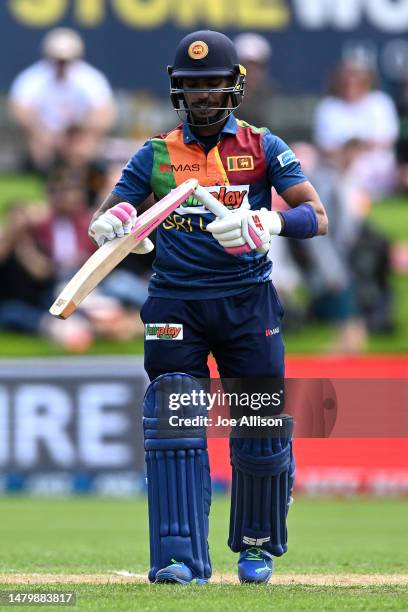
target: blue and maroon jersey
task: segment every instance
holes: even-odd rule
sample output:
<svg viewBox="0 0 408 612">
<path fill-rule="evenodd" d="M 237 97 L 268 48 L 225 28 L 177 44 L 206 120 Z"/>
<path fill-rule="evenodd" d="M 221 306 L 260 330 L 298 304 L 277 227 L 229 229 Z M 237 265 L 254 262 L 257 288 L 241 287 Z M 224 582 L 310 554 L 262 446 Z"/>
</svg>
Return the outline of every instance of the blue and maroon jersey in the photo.
<svg viewBox="0 0 408 612">
<path fill-rule="evenodd" d="M 271 186 L 281 193 L 292 186 L 307 180 L 295 156 L 286 143 L 265 128 L 256 128 L 230 115 L 220 133 L 218 143 L 208 150 L 185 123 L 168 133 L 151 139 L 132 157 L 124 169 L 121 178 L 113 190 L 114 194 L 136 206 L 141 204 L 152 192 L 157 200 L 187 179 L 194 178 L 230 210 L 271 208 Z M 157 232 L 156 254 L 149 289 L 150 296 L 189 299 L 205 299 L 230 296 L 246 290 L 252 286 L 269 280 L 272 264 L 267 257 L 256 252 L 235 256 L 228 254 L 205 228 L 215 218 L 191 196 L 160 225 Z"/>
</svg>

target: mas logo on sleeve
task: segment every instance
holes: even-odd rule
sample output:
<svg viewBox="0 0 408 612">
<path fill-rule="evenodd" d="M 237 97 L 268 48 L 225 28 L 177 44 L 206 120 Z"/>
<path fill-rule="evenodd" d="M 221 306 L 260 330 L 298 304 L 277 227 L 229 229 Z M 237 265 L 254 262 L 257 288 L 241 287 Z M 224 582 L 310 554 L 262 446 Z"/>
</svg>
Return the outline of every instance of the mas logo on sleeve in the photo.
<svg viewBox="0 0 408 612">
<path fill-rule="evenodd" d="M 145 325 L 145 340 L 183 340 L 183 324 L 171 323 L 149 323 Z"/>
<path fill-rule="evenodd" d="M 292 150 L 288 149 L 279 155 L 277 157 L 281 167 L 284 167 L 293 162 L 298 162 L 298 160 L 296 156 Z"/>
</svg>

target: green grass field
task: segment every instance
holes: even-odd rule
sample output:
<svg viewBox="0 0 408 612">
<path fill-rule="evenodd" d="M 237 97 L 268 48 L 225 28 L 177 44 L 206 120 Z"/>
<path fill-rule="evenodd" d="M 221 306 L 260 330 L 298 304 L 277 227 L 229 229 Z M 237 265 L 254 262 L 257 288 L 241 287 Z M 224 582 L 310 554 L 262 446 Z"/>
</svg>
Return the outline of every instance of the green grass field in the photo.
<svg viewBox="0 0 408 612">
<path fill-rule="evenodd" d="M 234 610 L 238 608 L 256 610 L 274 609 L 283 610 L 406 610 L 408 606 L 408 502 L 399 499 L 296 500 L 290 511 L 289 523 L 290 547 L 288 554 L 276 561 L 274 579 L 267 587 L 243 586 L 233 582 L 236 569 L 236 556 L 226 546 L 228 523 L 228 500 L 224 497 L 216 497 L 212 505 L 210 542 L 215 582 L 206 587 L 178 587 L 150 585 L 139 577 L 121 578 L 114 573 L 123 570 L 144 576 L 148 568 L 147 515 L 145 499 L 115 500 L 88 498 L 60 499 L 36 499 L 25 497 L 0 499 L 0 590 L 24 590 L 29 580 L 43 580 L 44 584 L 31 585 L 30 590 L 43 591 L 76 590 L 78 609 L 111 610 Z M 58 574 L 53 578 L 36 576 L 32 574 Z"/>
</svg>

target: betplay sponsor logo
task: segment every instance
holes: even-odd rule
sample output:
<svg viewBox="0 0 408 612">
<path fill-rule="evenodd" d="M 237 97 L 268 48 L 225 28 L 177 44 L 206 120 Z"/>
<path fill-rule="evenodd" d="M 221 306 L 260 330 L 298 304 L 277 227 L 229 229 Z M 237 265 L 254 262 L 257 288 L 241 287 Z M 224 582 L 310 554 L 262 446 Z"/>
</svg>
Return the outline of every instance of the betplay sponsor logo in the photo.
<svg viewBox="0 0 408 612">
<path fill-rule="evenodd" d="M 151 323 L 149 324 L 145 324 L 145 340 L 183 340 L 183 324 L 171 323 Z"/>
<path fill-rule="evenodd" d="M 243 185 L 213 186 L 205 186 L 204 188 L 213 196 L 230 210 L 237 210 L 241 208 L 249 209 L 250 205 L 248 200 L 249 184 Z M 210 214 L 208 210 L 193 196 L 190 196 L 186 201 L 186 202 L 177 208 L 176 212 L 180 214 L 185 214 L 189 213 L 198 214 Z"/>
<path fill-rule="evenodd" d="M 210 192 L 211 196 L 212 195 L 222 203 L 229 209 L 235 209 L 240 208 L 243 202 L 245 197 L 248 193 L 248 189 L 240 189 L 232 190 L 228 187 L 220 187 L 218 191 Z"/>
</svg>

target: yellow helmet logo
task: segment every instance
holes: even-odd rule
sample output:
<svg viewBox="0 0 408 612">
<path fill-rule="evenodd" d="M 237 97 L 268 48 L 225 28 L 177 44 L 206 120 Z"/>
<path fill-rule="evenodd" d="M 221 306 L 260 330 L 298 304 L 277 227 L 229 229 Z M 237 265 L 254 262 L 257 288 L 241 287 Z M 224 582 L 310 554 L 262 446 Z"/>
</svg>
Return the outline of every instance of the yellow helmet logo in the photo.
<svg viewBox="0 0 408 612">
<path fill-rule="evenodd" d="M 207 56 L 208 52 L 208 46 L 205 42 L 201 41 L 196 41 L 192 43 L 191 43 L 188 49 L 188 54 L 190 58 L 195 59 L 202 59 Z"/>
</svg>

